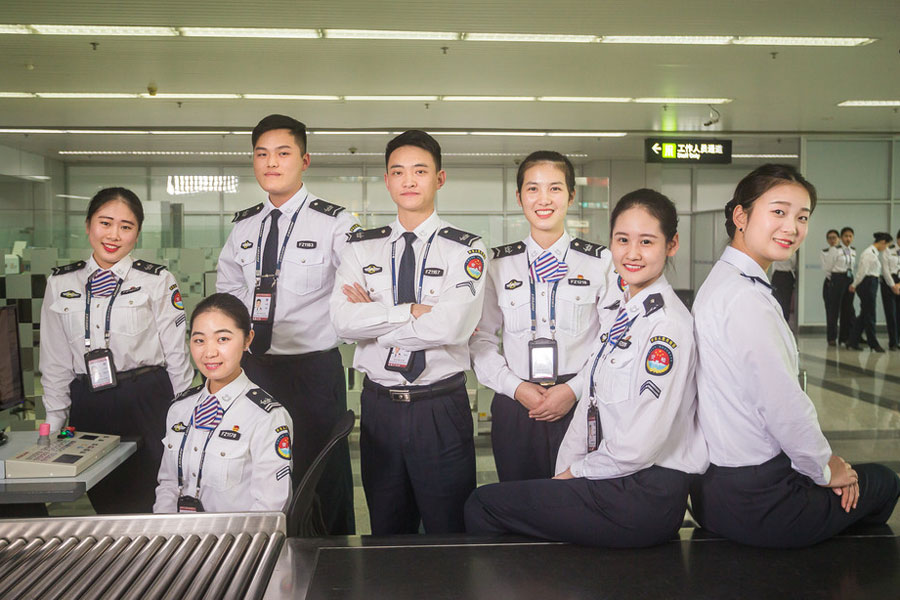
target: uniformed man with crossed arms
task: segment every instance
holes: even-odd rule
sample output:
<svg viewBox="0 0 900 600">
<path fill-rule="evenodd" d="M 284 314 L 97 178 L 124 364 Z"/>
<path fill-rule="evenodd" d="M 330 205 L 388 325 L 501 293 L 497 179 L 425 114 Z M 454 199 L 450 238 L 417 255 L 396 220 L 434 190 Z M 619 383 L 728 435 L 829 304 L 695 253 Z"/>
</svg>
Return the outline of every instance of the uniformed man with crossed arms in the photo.
<svg viewBox="0 0 900 600">
<path fill-rule="evenodd" d="M 217 291 L 230 293 L 241 299 L 250 311 L 255 337 L 241 364 L 249 378 L 279 401 L 290 413 L 296 431 L 293 448 L 294 474 L 299 480 L 324 446 L 335 423 L 346 410 L 346 386 L 336 333 L 329 320 L 327 301 L 348 233 L 359 228 L 358 220 L 341 207 L 316 197 L 301 180 L 310 163 L 304 124 L 285 115 L 269 115 L 261 120 L 252 132 L 254 176 L 268 196 L 265 202 L 236 213 L 232 231 L 220 255 L 217 270 Z M 355 533 L 352 478 L 348 444 L 339 445 L 317 487 L 327 530 L 331 535 L 346 535 Z"/>
<path fill-rule="evenodd" d="M 340 337 L 357 343 L 353 367 L 366 374 L 362 396 L 360 448 L 362 480 L 369 509 L 373 535 L 417 533 L 421 521 L 427 533 L 464 532 L 463 504 L 475 485 L 475 461 L 472 416 L 463 374 L 470 364 L 468 342 L 482 311 L 486 250 L 479 237 L 453 228 L 435 213 L 435 195 L 446 179 L 438 143 L 424 131 L 410 130 L 389 141 L 386 151 L 386 185 L 398 209 L 397 219 L 390 225 L 353 233 L 341 261 L 330 302 L 332 319 Z"/>
</svg>

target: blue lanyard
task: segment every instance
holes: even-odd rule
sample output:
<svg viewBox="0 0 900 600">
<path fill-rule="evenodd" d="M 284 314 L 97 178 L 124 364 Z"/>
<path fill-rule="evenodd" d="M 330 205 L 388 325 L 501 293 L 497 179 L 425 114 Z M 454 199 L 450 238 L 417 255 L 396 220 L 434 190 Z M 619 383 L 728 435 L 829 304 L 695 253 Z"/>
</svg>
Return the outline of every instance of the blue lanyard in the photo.
<svg viewBox="0 0 900 600">
<path fill-rule="evenodd" d="M 598 364 L 603 356 L 607 346 L 611 346 L 610 352 L 606 356 L 607 360 L 618 346 L 618 342 L 624 337 L 637 318 L 637 315 L 630 320 L 625 328 L 619 336 L 614 341 L 610 335 L 606 342 L 600 347 L 594 360 L 590 374 L 589 387 L 589 397 L 591 405 L 595 405 L 594 399 L 595 397 L 595 374 Z"/>
<path fill-rule="evenodd" d="M 536 287 L 531 268 L 531 262 L 527 262 L 528 267 L 530 291 L 531 327 L 532 340 L 536 338 L 537 319 L 536 314 Z M 556 313 L 555 306 L 556 295 L 560 279 L 555 281 L 551 292 L 550 303 L 550 329 L 551 339 L 555 339 L 556 323 Z M 565 262 L 568 251 L 567 249 L 561 262 Z"/>
<path fill-rule="evenodd" d="M 178 455 L 177 470 L 179 493 L 180 494 L 183 487 L 183 452 L 189 434 L 193 426 L 194 418 L 193 413 L 185 431 Z M 195 497 L 199 498 L 200 494 L 200 484 L 202 477 L 202 472 L 206 454 L 207 447 L 213 435 L 218 428 L 218 424 L 216 428 L 210 431 L 204 444 L 197 475 Z M 227 408 L 223 412 L 227 413 Z M 224 420 L 224 413 L 222 419 Z"/>
<path fill-rule="evenodd" d="M 106 349 L 109 349 L 111 317 L 111 313 L 114 301 L 120 290 L 124 280 L 117 277 L 118 281 L 110 297 L 105 318 L 104 339 Z M 90 326 L 90 322 L 91 302 L 92 298 L 90 277 L 89 276 L 85 286 L 86 309 L 85 307 L 85 348 L 89 351 L 91 347 Z"/>
<path fill-rule="evenodd" d="M 276 281 L 280 273 L 286 248 L 296 221 L 308 198 L 308 194 L 292 217 L 283 242 L 277 259 L 274 277 Z M 266 219 L 263 219 L 260 227 L 256 255 L 256 262 L 255 267 L 257 286 L 261 279 L 261 256 L 263 239 L 263 235 Z"/>
<path fill-rule="evenodd" d="M 421 297 L 427 260 L 431 245 L 436 234 L 437 229 L 429 238 L 424 251 L 421 269 L 418 284 L 416 295 L 416 299 L 417 303 L 421 301 Z M 396 239 L 391 246 L 391 269 L 392 285 L 393 301 L 395 306 L 398 305 L 398 293 L 395 263 L 395 259 Z"/>
</svg>

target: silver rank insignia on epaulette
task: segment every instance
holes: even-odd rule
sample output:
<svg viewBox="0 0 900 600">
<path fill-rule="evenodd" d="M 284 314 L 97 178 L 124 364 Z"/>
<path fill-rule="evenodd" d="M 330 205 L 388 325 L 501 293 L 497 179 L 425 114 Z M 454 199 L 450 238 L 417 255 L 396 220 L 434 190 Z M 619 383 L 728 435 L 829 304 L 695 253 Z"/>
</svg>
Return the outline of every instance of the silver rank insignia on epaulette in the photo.
<svg viewBox="0 0 900 600">
<path fill-rule="evenodd" d="M 246 395 L 251 401 L 266 412 L 271 412 L 273 409 L 283 407 L 280 403 L 273 399 L 273 397 L 263 390 L 259 388 L 255 388 L 248 391 Z"/>
<path fill-rule="evenodd" d="M 621 304 L 621 300 L 617 300 L 611 304 L 604 307 L 603 308 L 607 310 L 617 310 L 620 306 Z"/>
<path fill-rule="evenodd" d="M 341 212 L 346 209 L 342 206 L 330 203 L 320 199 L 317 199 L 310 203 L 310 208 L 313 210 L 332 217 L 336 217 Z"/>
<path fill-rule="evenodd" d="M 73 272 L 81 269 L 86 266 L 86 261 L 78 261 L 64 266 L 54 267 L 51 270 L 52 276 L 61 275 Z"/>
<path fill-rule="evenodd" d="M 650 295 L 645 299 L 643 304 L 645 311 L 645 316 L 648 316 L 663 308 L 664 302 L 662 295 L 658 293 Z"/>
<path fill-rule="evenodd" d="M 133 262 L 132 267 L 140 271 L 155 275 L 159 275 L 161 271 L 165 269 L 164 265 L 153 263 L 146 261 L 141 260 L 137 260 Z"/>
<path fill-rule="evenodd" d="M 460 230 L 450 227 L 445 227 L 440 230 L 438 235 L 443 238 L 471 247 L 474 242 L 481 238 L 480 236 Z"/>
<path fill-rule="evenodd" d="M 235 212 L 232 222 L 238 222 L 245 219 L 257 214 L 262 211 L 264 207 L 263 202 L 243 210 Z"/>
<path fill-rule="evenodd" d="M 522 253 L 526 250 L 525 244 L 521 242 L 513 244 L 509 244 L 492 248 L 493 258 L 497 259 L 509 256 L 513 256 Z"/>
<path fill-rule="evenodd" d="M 390 226 L 385 226 L 383 227 L 369 229 L 352 231 L 346 233 L 348 243 L 370 240 L 388 237 L 392 231 Z"/>
<path fill-rule="evenodd" d="M 200 392 L 203 388 L 202 384 L 185 390 L 180 393 L 174 397 L 173 402 L 175 402 L 196 394 Z"/>
<path fill-rule="evenodd" d="M 607 248 L 605 246 L 578 238 L 574 238 L 570 244 L 570 248 L 581 253 L 601 259 L 603 251 Z"/>
</svg>

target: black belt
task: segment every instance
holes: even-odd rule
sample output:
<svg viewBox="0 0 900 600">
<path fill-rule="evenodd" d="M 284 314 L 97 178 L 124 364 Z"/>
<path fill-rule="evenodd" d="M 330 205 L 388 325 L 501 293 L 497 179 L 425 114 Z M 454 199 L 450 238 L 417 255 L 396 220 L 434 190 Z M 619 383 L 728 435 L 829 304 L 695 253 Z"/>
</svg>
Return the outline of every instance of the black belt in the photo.
<svg viewBox="0 0 900 600">
<path fill-rule="evenodd" d="M 393 402 L 409 402 L 445 394 L 465 385 L 466 377 L 462 371 L 447 378 L 430 385 L 394 387 L 387 387 L 377 383 L 366 376 L 363 382 L 364 388 L 389 397 Z"/>
<path fill-rule="evenodd" d="M 159 370 L 165 370 L 162 366 L 145 366 L 125 371 L 117 371 L 116 376 L 117 380 L 120 381 L 128 379 L 134 379 L 142 375 Z M 89 384 L 90 380 L 88 374 L 77 374 L 75 378 L 84 383 Z"/>
<path fill-rule="evenodd" d="M 576 374 L 565 374 L 561 375 L 558 375 L 555 381 L 551 382 L 545 382 L 538 384 L 544 387 L 550 387 L 566 383 L 570 380 L 575 377 Z"/>
</svg>

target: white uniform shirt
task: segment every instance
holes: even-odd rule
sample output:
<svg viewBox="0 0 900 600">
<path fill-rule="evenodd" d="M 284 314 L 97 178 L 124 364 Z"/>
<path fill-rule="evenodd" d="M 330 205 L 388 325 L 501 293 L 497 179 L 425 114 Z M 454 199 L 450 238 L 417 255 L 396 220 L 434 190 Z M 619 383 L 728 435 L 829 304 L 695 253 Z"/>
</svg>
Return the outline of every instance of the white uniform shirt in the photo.
<svg viewBox="0 0 900 600">
<path fill-rule="evenodd" d="M 337 346 L 338 339 L 329 319 L 327 299 L 333 286 L 335 271 L 340 262 L 340 256 L 347 242 L 346 234 L 359 227 L 358 220 L 341 207 L 326 202 L 309 193 L 305 184 L 294 196 L 279 208 L 282 213 L 278 221 L 280 239 L 278 249 L 279 253 L 295 212 L 300 211 L 286 248 L 276 290 L 276 304 L 271 347 L 267 354 L 294 355 L 331 349 Z M 236 222 L 219 256 L 217 268 L 217 291 L 230 293 L 242 300 L 251 313 L 256 280 L 257 250 L 261 268 L 263 251 L 271 224 L 269 213 L 276 208 L 267 198 L 265 203 L 236 214 Z"/>
<path fill-rule="evenodd" d="M 405 231 L 397 219 L 389 226 L 353 233 L 354 241 L 347 246 L 338 270 L 330 302 L 332 319 L 339 336 L 346 341 L 357 342 L 353 366 L 375 382 L 388 387 L 432 384 L 470 368 L 468 341 L 480 318 L 484 294 L 485 247 L 478 237 L 454 229 L 435 212 L 415 229 L 416 239 L 413 245 L 416 257 L 416 290 L 422 280 L 421 304 L 433 306 L 432 310 L 416 319 L 410 314 L 410 304 L 394 305 L 391 266 L 392 244 L 396 245 L 395 268 L 398 275 L 403 251 L 406 245 L 402 235 Z M 391 347 L 399 347 L 411 351 L 426 350 L 426 367 L 412 385 L 399 373 L 384 368 Z M 366 290 L 373 303 L 349 303 L 341 287 L 358 283 Z M 426 245 L 434 233 L 434 237 L 427 255 L 427 264 L 423 264 Z M 449 239 L 443 235 L 454 236 L 458 239 Z"/>
<path fill-rule="evenodd" d="M 694 323 L 698 355 L 697 377 L 699 422 L 707 440 L 711 463 L 725 467 L 739 467 L 763 464 L 783 451 L 791 460 L 793 468 L 821 485 L 829 483 L 831 449 L 820 428 L 814 406 L 798 383 L 799 364 L 796 342 L 769 287 L 767 278 L 761 267 L 747 255 L 729 245 L 700 288 L 693 306 Z M 742 275 L 756 277 L 767 283 L 752 280 Z"/>
<path fill-rule="evenodd" d="M 694 373 L 696 361 L 691 316 L 663 275 L 658 280 L 625 303 L 628 320 L 634 319 L 623 340 L 628 346 L 612 349 L 605 343 L 620 307 L 605 309 L 601 327 L 603 332 L 585 368 L 585 388 L 560 448 L 556 465 L 557 474 L 569 468 L 574 476 L 592 479 L 606 479 L 627 476 L 655 465 L 690 473 L 703 473 L 708 465 L 706 446 L 696 419 L 696 388 Z M 595 395 L 602 431 L 600 444 L 596 451 L 587 453 L 587 417 L 590 404 L 590 373 L 594 371 Z M 598 364 L 594 367 L 597 351 L 603 346 L 607 346 Z"/>
<path fill-rule="evenodd" d="M 855 288 L 859 285 L 866 276 L 878 277 L 884 277 L 887 282 L 892 286 L 894 281 L 884 271 L 880 253 L 874 245 L 870 245 L 861 253 L 858 268 L 852 284 Z"/>
<path fill-rule="evenodd" d="M 826 249 L 828 256 L 823 259 L 823 266 L 827 272 L 834 273 L 841 273 L 845 274 L 853 271 L 856 260 L 856 251 L 854 247 L 849 247 L 841 243 L 837 245 Z"/>
<path fill-rule="evenodd" d="M 821 266 L 825 274 L 826 279 L 830 280 L 833 269 L 832 264 L 834 260 L 834 246 L 828 246 L 823 248 L 819 257 Z"/>
<path fill-rule="evenodd" d="M 513 399 L 517 387 L 529 378 L 529 361 L 528 342 L 532 339 L 530 302 L 529 265 L 545 251 L 530 236 L 523 242 L 495 248 L 488 272 L 482 316 L 470 343 L 473 367 L 480 383 Z M 568 273 L 559 283 L 556 295 L 556 338 L 558 345 L 558 374 L 577 374 L 567 382 L 578 398 L 584 386 L 583 369 L 599 332 L 599 315 L 603 306 L 622 298 L 609 250 L 600 245 L 573 239 L 565 232 L 548 250 L 568 265 Z M 535 338 L 550 338 L 550 311 L 553 283 L 535 282 L 537 320 Z M 500 350 L 501 330 L 503 350 L 502 355 Z"/>
<path fill-rule="evenodd" d="M 159 470 L 154 513 L 177 513 L 178 487 L 178 456 L 182 445 L 183 496 L 196 496 L 197 478 L 205 445 L 206 453 L 203 465 L 199 498 L 206 512 L 281 511 L 286 510 L 291 494 L 291 446 L 292 422 L 287 410 L 251 382 L 244 373 L 215 394 L 225 412 L 219 426 L 212 432 L 191 426 L 194 408 L 211 396 L 205 386 L 174 402 L 167 415 L 163 457 Z"/>
<path fill-rule="evenodd" d="M 793 274 L 797 273 L 796 272 L 797 260 L 797 252 L 794 252 L 789 259 L 782 261 L 776 261 L 772 263 L 772 268 L 773 272 L 778 271 L 789 272 Z"/>
<path fill-rule="evenodd" d="M 900 275 L 900 249 L 892 242 L 881 255 L 882 266 L 883 270 L 883 276 L 890 285 L 894 285 L 893 276 Z"/>
<path fill-rule="evenodd" d="M 146 366 L 162 366 L 166 369 L 175 394 L 188 388 L 194 378 L 185 341 L 186 319 L 179 290 L 174 276 L 162 266 L 135 260 L 129 254 L 112 267 L 111 271 L 123 281 L 120 290 L 113 303 L 110 320 L 110 347 L 117 371 L 126 371 Z M 86 281 L 100 268 L 92 256 L 86 261 L 58 268 L 48 279 L 41 314 L 40 364 L 42 373 L 43 401 L 52 431 L 57 431 L 64 425 L 71 402 L 68 386 L 77 374 L 84 374 Z M 105 348 L 104 332 L 107 310 L 111 297 L 92 297 L 90 320 L 91 350 Z"/>
</svg>

